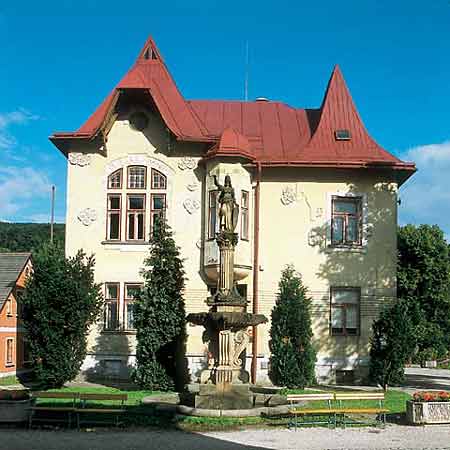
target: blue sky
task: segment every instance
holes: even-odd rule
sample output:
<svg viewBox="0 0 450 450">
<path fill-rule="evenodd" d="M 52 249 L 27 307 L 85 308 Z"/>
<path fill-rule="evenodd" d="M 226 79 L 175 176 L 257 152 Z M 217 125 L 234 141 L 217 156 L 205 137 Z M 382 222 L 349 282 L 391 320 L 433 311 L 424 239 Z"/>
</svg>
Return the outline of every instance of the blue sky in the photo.
<svg viewBox="0 0 450 450">
<path fill-rule="evenodd" d="M 419 171 L 401 190 L 400 223 L 438 223 L 450 237 L 450 192 L 448 180 L 450 172 L 450 1 L 354 0 L 306 2 L 300 1 L 173 1 L 168 2 L 70 1 L 36 1 L 14 1 L 0 7 L 0 46 L 2 58 L 0 80 L 0 219 L 15 221 L 47 221 L 49 214 L 50 184 L 57 186 L 57 218 L 64 221 L 66 164 L 64 158 L 47 139 L 53 131 L 74 130 L 83 122 L 131 65 L 148 35 L 152 35 L 185 98 L 243 99 L 245 63 L 245 41 L 250 42 L 249 99 L 261 96 L 283 101 L 298 107 L 319 107 L 333 64 L 339 64 L 361 115 L 369 131 L 382 146 L 402 158 L 416 161 Z"/>
</svg>

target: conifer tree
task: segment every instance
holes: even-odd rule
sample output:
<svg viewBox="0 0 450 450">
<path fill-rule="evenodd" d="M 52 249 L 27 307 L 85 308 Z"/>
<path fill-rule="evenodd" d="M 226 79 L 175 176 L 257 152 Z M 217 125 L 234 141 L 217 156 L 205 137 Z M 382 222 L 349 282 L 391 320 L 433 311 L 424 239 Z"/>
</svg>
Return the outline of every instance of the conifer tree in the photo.
<svg viewBox="0 0 450 450">
<path fill-rule="evenodd" d="M 411 318 L 411 311 L 406 301 L 402 300 L 398 300 L 392 305 L 381 312 L 379 319 L 372 324 L 373 336 L 371 340 L 369 377 L 372 382 L 379 385 L 385 390 L 389 385 L 402 383 L 404 376 L 404 366 L 413 353 L 417 342 L 416 329 Z"/>
<path fill-rule="evenodd" d="M 136 298 L 135 305 L 135 324 L 137 332 L 136 366 L 132 374 L 133 380 L 143 388 L 153 390 L 169 390 L 174 388 L 174 379 L 177 369 L 178 353 L 185 340 L 185 309 L 183 295 L 185 280 L 183 263 L 169 227 L 163 220 L 156 220 L 152 235 L 150 239 L 150 254 L 143 263 L 145 267 L 142 271 L 144 282 L 143 288 Z"/>
<path fill-rule="evenodd" d="M 269 377 L 274 384 L 291 388 L 303 388 L 313 383 L 315 379 L 315 371 L 316 353 L 312 344 L 312 332 L 310 306 L 311 299 L 307 295 L 307 288 L 303 285 L 301 277 L 292 266 L 287 266 L 282 272 L 277 299 L 271 315 L 271 325 L 269 346 L 271 352 Z"/>
</svg>

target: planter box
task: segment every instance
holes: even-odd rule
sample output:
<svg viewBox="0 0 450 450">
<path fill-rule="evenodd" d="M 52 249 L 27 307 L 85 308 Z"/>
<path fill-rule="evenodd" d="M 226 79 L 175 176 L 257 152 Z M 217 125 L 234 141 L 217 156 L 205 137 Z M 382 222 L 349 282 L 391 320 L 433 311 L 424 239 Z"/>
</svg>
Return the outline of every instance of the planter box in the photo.
<svg viewBox="0 0 450 450">
<path fill-rule="evenodd" d="M 16 422 L 23 422 L 28 421 L 30 412 L 29 409 L 33 403 L 33 399 L 28 399 L 24 400 L 0 400 L 0 423 L 3 422 L 13 423 Z"/>
<path fill-rule="evenodd" d="M 450 423 L 450 402 L 416 402 L 408 400 L 407 402 L 406 415 L 408 423 L 413 424 L 441 424 Z"/>
</svg>

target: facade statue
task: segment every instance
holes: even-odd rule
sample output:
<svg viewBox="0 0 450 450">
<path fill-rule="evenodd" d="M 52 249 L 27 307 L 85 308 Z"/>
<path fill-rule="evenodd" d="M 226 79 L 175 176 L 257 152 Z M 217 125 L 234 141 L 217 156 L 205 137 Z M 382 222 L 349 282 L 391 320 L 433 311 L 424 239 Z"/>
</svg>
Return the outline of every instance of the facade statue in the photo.
<svg viewBox="0 0 450 450">
<path fill-rule="evenodd" d="M 232 233 L 235 231 L 237 224 L 239 212 L 239 206 L 236 202 L 234 189 L 231 184 L 231 179 L 229 175 L 226 175 L 224 185 L 222 185 L 218 182 L 216 174 L 214 177 L 214 182 L 219 191 L 218 199 L 219 207 L 219 225 L 220 231 L 230 232 Z"/>
</svg>

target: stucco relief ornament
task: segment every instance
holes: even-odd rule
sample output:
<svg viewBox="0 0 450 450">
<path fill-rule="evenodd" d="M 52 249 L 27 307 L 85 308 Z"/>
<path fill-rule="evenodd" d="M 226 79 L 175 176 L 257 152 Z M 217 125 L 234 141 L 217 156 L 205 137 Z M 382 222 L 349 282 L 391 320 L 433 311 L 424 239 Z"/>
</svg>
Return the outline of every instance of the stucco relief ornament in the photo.
<svg viewBox="0 0 450 450">
<path fill-rule="evenodd" d="M 281 202 L 286 206 L 293 203 L 297 201 L 297 195 L 295 190 L 290 186 L 287 186 L 283 188 L 281 196 Z"/>
<path fill-rule="evenodd" d="M 89 165 L 91 161 L 91 156 L 90 154 L 76 153 L 69 153 L 69 160 L 70 164 L 75 165 L 82 167 Z"/>
<path fill-rule="evenodd" d="M 196 166 L 196 162 L 194 158 L 193 157 L 185 156 L 186 157 L 182 157 L 178 164 L 179 169 L 183 170 L 190 169 L 194 169 Z"/>
<path fill-rule="evenodd" d="M 189 214 L 192 214 L 197 211 L 200 207 L 200 202 L 197 200 L 188 198 L 183 202 L 183 206 Z"/>
<path fill-rule="evenodd" d="M 88 226 L 90 225 L 97 220 L 97 213 L 94 209 L 90 208 L 87 208 L 79 212 L 78 216 L 77 216 L 79 220 L 83 225 Z"/>
<path fill-rule="evenodd" d="M 187 189 L 191 192 L 197 191 L 199 187 L 199 184 L 195 182 L 193 182 L 187 185 Z"/>
</svg>

